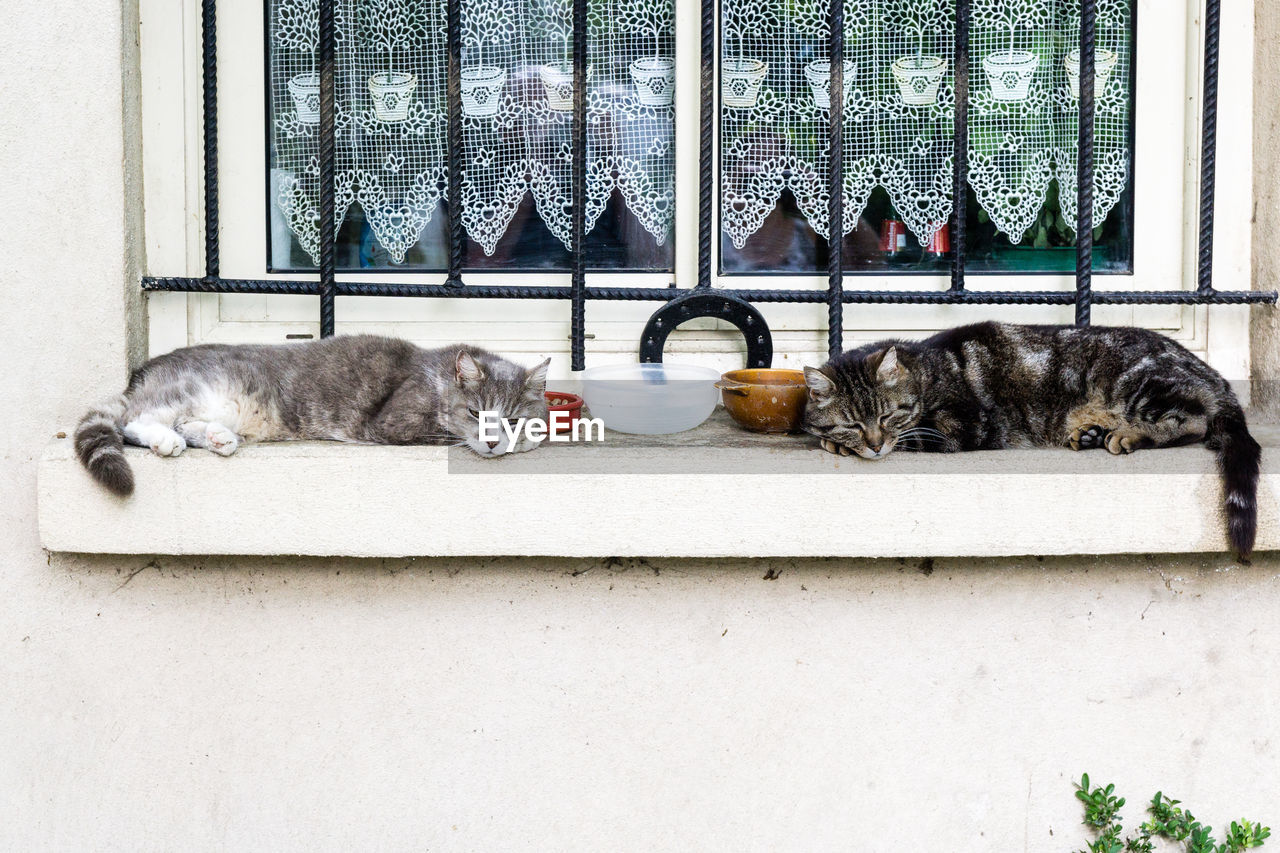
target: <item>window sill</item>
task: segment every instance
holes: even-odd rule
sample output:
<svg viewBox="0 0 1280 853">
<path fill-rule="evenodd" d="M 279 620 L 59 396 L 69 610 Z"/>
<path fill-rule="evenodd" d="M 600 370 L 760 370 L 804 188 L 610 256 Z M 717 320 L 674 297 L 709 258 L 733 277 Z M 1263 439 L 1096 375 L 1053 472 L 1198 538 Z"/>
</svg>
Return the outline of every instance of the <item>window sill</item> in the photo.
<svg viewBox="0 0 1280 853">
<path fill-rule="evenodd" d="M 134 496 L 121 501 L 96 485 L 78 465 L 69 439 L 54 440 L 45 450 L 39 469 L 39 523 L 42 542 L 49 550 L 95 553 L 272 555 L 293 554 L 362 557 L 491 555 L 748 557 L 753 556 L 980 556 L 1225 551 L 1218 480 L 1211 454 L 1201 447 L 1142 452 L 1118 459 L 1100 451 L 1019 450 L 952 455 L 898 454 L 876 463 L 831 456 L 794 437 L 758 436 L 735 430 L 721 409 L 708 423 L 693 432 L 663 437 L 610 436 L 604 445 L 549 445 L 534 452 L 490 461 L 440 447 L 376 447 L 318 443 L 250 444 L 228 459 L 193 449 L 177 459 L 162 459 L 140 449 L 127 450 L 138 483 Z M 1259 550 L 1280 549 L 1280 472 L 1265 470 L 1260 488 Z M 1267 448 L 1280 444 L 1280 428 L 1262 426 L 1254 432 Z"/>
</svg>

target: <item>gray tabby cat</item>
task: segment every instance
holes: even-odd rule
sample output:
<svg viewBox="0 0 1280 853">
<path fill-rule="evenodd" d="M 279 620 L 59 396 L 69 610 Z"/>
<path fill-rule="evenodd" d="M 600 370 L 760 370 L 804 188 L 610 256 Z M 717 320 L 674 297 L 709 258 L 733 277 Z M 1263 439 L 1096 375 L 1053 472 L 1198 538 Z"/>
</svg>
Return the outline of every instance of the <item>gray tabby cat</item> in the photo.
<svg viewBox="0 0 1280 853">
<path fill-rule="evenodd" d="M 879 460 L 894 449 L 941 452 L 1040 446 L 1080 450 L 1103 447 L 1113 454 L 1202 442 L 1216 452 L 1223 479 L 1229 539 L 1242 558 L 1248 558 L 1255 541 L 1260 448 L 1249 432 L 1243 410 L 1226 381 L 1214 370 L 1167 336 L 1137 328 L 1022 326 L 987 322 L 948 330 L 918 342 L 892 340 L 871 344 L 841 354 L 820 368 L 805 368 L 809 396 L 804 426 L 829 452 Z"/>
<path fill-rule="evenodd" d="M 521 435 L 514 443 L 504 434 L 497 442 L 480 441 L 478 411 L 491 411 L 508 420 L 548 416 L 544 393 L 548 360 L 528 370 L 487 351 L 463 344 L 426 351 L 402 340 L 372 336 L 341 336 L 313 342 L 281 345 L 203 345 L 178 350 L 153 359 L 134 372 L 124 394 L 86 413 L 75 433 L 77 455 L 94 478 L 116 494 L 131 494 L 135 481 L 123 453 L 123 443 L 147 447 L 160 456 L 175 456 L 191 445 L 229 456 L 245 441 L 326 440 L 380 444 L 464 444 L 482 457 L 531 450 L 538 445 Z"/>
</svg>

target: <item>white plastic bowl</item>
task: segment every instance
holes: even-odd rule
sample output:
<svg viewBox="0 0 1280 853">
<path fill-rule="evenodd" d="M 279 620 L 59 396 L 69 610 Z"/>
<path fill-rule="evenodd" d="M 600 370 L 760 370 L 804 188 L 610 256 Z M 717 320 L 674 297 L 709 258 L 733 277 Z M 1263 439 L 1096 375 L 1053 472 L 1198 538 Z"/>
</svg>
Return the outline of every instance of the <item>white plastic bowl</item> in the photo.
<svg viewBox="0 0 1280 853">
<path fill-rule="evenodd" d="M 583 397 L 592 417 L 601 418 L 607 429 L 631 434 L 666 434 L 689 430 L 701 424 L 710 416 L 718 401 L 718 391 L 714 386 L 721 376 L 717 371 L 700 366 L 656 363 L 636 363 L 592 367 L 583 372 Z"/>
</svg>

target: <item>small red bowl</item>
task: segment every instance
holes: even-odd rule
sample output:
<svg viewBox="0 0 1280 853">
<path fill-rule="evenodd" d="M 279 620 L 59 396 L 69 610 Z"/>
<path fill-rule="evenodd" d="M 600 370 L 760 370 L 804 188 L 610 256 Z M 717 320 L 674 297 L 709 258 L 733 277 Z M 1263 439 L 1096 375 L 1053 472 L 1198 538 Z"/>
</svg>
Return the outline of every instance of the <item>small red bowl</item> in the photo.
<svg viewBox="0 0 1280 853">
<path fill-rule="evenodd" d="M 568 412 L 568 421 L 561 420 L 560 427 L 553 432 L 559 433 L 568 431 L 581 416 L 581 411 L 583 404 L 583 399 L 578 395 L 566 392 L 546 391 L 545 395 L 548 406 L 548 424 L 551 420 L 551 413 L 559 411 Z"/>
</svg>

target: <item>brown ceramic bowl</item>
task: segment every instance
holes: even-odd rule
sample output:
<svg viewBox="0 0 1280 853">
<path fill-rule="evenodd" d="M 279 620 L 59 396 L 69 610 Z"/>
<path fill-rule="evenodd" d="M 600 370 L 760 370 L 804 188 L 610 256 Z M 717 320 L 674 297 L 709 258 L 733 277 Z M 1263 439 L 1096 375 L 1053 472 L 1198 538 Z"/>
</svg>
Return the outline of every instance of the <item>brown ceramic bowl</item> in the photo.
<svg viewBox="0 0 1280 853">
<path fill-rule="evenodd" d="M 721 389 L 723 402 L 731 417 L 743 428 L 753 431 L 779 433 L 799 430 L 808 393 L 803 371 L 778 369 L 744 369 L 726 372 L 715 386 Z"/>
</svg>

